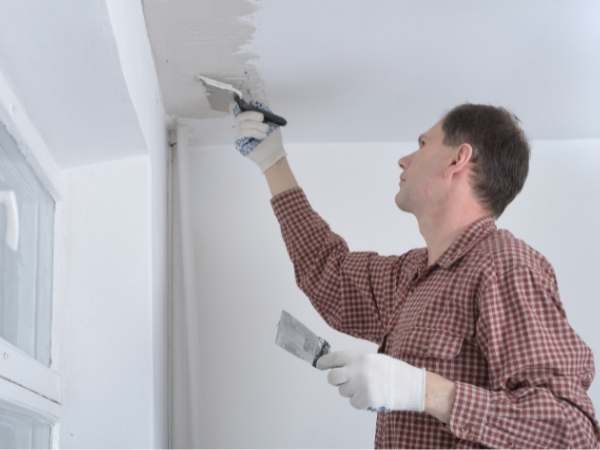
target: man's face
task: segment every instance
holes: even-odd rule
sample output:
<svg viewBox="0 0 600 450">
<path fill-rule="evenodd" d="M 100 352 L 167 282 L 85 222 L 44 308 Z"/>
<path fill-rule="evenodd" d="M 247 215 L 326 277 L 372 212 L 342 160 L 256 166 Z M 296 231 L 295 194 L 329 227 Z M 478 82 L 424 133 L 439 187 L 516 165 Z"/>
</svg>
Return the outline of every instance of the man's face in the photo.
<svg viewBox="0 0 600 450">
<path fill-rule="evenodd" d="M 440 121 L 419 137 L 419 149 L 399 159 L 399 165 L 403 170 L 398 192 L 395 197 L 395 202 L 401 210 L 418 215 L 425 211 L 445 203 L 450 188 L 448 177 L 444 175 L 447 168 L 450 164 L 455 152 L 452 147 L 446 146 L 442 143 L 444 136 Z"/>
</svg>

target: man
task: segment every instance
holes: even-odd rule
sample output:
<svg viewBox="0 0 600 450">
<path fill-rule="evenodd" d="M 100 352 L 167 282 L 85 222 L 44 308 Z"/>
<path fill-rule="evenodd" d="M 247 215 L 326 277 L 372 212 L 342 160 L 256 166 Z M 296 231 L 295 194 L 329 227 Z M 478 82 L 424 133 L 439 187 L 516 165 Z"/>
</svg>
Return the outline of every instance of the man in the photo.
<svg viewBox="0 0 600 450">
<path fill-rule="evenodd" d="M 235 146 L 241 153 L 256 162 L 265 175 L 272 194 L 271 202 L 294 268 L 297 284 L 327 323 L 340 332 L 378 343 L 378 353 L 333 352 L 320 358 L 316 367 L 329 370 L 328 379 L 355 408 L 378 411 L 375 448 L 508 448 L 597 448 L 600 431 L 587 391 L 594 377 L 593 353 L 570 326 L 560 299 L 554 270 L 544 256 L 506 230 L 496 228 L 495 221 L 520 191 L 527 177 L 530 149 L 516 118 L 505 109 L 488 105 L 462 104 L 450 111 L 418 139 L 419 149 L 398 160 L 403 171 L 395 202 L 399 209 L 414 214 L 427 245 L 396 256 L 382 256 L 374 252 L 350 252 L 347 245 L 312 208 L 289 167 L 278 127 L 262 123 L 263 113 L 235 111 L 240 134 Z"/>
</svg>

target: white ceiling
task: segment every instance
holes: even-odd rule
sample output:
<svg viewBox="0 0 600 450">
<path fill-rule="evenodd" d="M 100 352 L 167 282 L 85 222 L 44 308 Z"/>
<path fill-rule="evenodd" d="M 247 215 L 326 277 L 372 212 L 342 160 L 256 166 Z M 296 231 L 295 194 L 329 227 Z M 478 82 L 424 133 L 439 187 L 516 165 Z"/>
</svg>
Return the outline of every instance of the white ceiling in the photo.
<svg viewBox="0 0 600 450">
<path fill-rule="evenodd" d="M 264 0 L 256 2 L 237 0 L 144 0 L 145 14 L 167 111 L 180 117 L 203 118 L 212 116 L 200 86 L 191 79 L 196 72 L 234 81 L 249 64 L 255 63 L 274 111 L 289 119 L 283 135 L 290 142 L 329 141 L 412 141 L 454 105 L 467 101 L 504 105 L 519 116 L 530 139 L 600 138 L 600 1 L 582 0 L 563 2 L 540 0 L 479 1 L 345 0 Z M 206 144 L 227 142 L 230 119 L 200 122 Z M 247 54 L 232 56 L 234 48 L 257 55 L 255 61 Z"/>
<path fill-rule="evenodd" d="M 65 167 L 118 158 L 145 151 L 146 146 L 122 71 L 105 0 L 56 0 L 50 1 L 14 0 L 2 2 L 0 17 L 0 70 L 20 100 L 59 165 Z"/>
</svg>

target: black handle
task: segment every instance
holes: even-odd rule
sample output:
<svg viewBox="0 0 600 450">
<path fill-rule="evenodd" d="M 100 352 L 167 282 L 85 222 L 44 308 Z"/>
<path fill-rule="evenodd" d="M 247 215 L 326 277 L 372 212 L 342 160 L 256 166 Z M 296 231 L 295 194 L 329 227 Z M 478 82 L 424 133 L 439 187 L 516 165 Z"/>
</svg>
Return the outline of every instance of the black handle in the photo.
<svg viewBox="0 0 600 450">
<path fill-rule="evenodd" d="M 234 99 L 242 112 L 247 111 L 254 111 L 263 113 L 263 122 L 271 122 L 277 125 L 281 126 L 285 126 L 287 123 L 286 119 L 271 112 L 262 109 L 251 104 L 247 102 L 236 94 L 234 94 Z"/>
</svg>

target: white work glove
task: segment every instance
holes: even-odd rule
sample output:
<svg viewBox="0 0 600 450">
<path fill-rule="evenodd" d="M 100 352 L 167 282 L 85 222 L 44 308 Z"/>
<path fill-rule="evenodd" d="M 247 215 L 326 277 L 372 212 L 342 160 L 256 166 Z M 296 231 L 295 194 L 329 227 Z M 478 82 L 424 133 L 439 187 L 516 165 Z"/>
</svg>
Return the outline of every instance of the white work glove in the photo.
<svg viewBox="0 0 600 450">
<path fill-rule="evenodd" d="M 338 386 L 340 395 L 350 398 L 351 405 L 358 409 L 366 409 L 379 412 L 398 411 L 414 411 L 421 412 L 425 411 L 426 372 L 425 368 L 417 368 L 401 360 L 379 353 L 361 353 L 342 351 L 325 354 L 316 362 L 316 367 L 320 369 L 332 369 L 328 374 L 328 382 L 334 386 Z"/>
<path fill-rule="evenodd" d="M 279 125 L 271 123 L 263 123 L 263 114 L 255 111 L 249 111 L 241 112 L 237 104 L 234 104 L 232 112 L 234 113 L 238 128 L 238 136 L 235 142 L 236 149 L 243 155 L 248 157 L 257 164 L 263 173 L 280 159 L 287 155 L 283 147 L 280 129 Z M 257 101 L 250 101 L 250 103 L 267 111 L 271 111 L 268 107 L 262 103 Z"/>
</svg>

